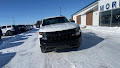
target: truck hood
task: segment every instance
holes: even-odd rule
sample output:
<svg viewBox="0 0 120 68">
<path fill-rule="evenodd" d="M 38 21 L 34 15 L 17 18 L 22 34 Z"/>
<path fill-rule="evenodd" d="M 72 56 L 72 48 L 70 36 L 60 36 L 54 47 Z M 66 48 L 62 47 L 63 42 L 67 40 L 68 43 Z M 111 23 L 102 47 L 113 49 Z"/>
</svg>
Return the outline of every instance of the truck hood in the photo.
<svg viewBox="0 0 120 68">
<path fill-rule="evenodd" d="M 69 22 L 67 23 L 60 23 L 48 25 L 40 27 L 40 30 L 38 31 L 43 32 L 52 32 L 65 30 L 72 29 L 78 27 L 79 27 L 79 25 L 75 23 Z"/>
</svg>

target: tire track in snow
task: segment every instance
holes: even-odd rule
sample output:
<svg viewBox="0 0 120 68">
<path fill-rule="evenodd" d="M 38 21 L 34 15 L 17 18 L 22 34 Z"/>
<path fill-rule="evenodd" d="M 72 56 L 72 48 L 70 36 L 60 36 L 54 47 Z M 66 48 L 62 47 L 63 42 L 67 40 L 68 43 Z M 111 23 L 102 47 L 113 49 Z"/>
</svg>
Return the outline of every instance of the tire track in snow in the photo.
<svg viewBox="0 0 120 68">
<path fill-rule="evenodd" d="M 26 48 L 26 49 L 23 50 L 23 49 L 19 51 L 19 53 L 22 56 L 29 54 L 30 51 L 31 51 L 32 48 L 34 48 L 36 45 L 38 41 L 37 40 L 38 40 L 38 38 L 33 38 L 31 41 L 28 41 L 28 43 L 22 45 L 25 45 L 30 47 L 23 47 Z M 34 44 L 33 41 L 34 41 Z M 30 46 L 31 45 L 31 46 Z"/>
</svg>

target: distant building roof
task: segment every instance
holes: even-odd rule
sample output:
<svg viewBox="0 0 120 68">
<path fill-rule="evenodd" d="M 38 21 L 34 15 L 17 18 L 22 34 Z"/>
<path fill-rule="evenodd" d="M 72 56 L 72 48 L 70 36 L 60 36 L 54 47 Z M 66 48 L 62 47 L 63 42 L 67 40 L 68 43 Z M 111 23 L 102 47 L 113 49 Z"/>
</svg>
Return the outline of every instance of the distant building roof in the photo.
<svg viewBox="0 0 120 68">
<path fill-rule="evenodd" d="M 72 16 L 76 14 L 82 10 L 95 3 L 96 2 L 100 1 L 99 0 L 95 0 L 95 1 L 86 6 L 73 14 L 72 15 Z"/>
</svg>

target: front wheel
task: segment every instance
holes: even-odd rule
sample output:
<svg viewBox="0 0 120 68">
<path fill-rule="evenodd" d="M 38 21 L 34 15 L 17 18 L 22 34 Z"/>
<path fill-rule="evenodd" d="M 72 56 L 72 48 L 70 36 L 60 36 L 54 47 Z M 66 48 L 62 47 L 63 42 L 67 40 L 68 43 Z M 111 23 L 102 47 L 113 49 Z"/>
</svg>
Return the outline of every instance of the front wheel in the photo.
<svg viewBox="0 0 120 68">
<path fill-rule="evenodd" d="M 11 31 L 7 31 L 6 35 L 11 36 L 13 33 Z"/>
<path fill-rule="evenodd" d="M 72 47 L 73 48 L 79 48 L 82 42 L 82 37 L 80 37 L 78 44 Z"/>
<path fill-rule="evenodd" d="M 45 47 L 41 46 L 41 52 L 43 53 L 47 53 L 47 51 Z"/>
</svg>

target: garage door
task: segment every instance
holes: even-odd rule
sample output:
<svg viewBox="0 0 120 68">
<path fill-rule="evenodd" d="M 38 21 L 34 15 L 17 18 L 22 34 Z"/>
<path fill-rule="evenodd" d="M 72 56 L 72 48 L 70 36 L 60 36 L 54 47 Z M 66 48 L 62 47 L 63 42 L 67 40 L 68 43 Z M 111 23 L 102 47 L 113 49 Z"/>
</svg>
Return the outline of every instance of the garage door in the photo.
<svg viewBox="0 0 120 68">
<path fill-rule="evenodd" d="M 72 15 L 71 20 L 73 20 L 73 16 Z"/>
<path fill-rule="evenodd" d="M 81 24 L 81 15 L 80 15 L 78 16 L 77 17 L 77 24 Z"/>
<path fill-rule="evenodd" d="M 93 19 L 93 11 L 89 12 L 86 14 L 86 25 L 92 25 Z"/>
</svg>

